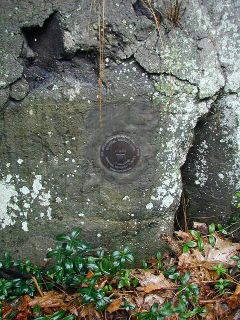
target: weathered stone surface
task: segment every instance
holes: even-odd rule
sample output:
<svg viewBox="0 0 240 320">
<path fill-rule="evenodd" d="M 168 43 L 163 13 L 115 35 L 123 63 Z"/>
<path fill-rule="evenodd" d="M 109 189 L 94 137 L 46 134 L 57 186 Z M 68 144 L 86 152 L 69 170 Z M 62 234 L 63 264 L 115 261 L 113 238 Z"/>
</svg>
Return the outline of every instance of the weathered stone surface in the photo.
<svg viewBox="0 0 240 320">
<path fill-rule="evenodd" d="M 17 79 L 21 77 L 23 69 L 21 65 L 11 53 L 8 53 L 1 51 L 0 72 L 0 87 L 2 88 L 6 87 Z"/>
<path fill-rule="evenodd" d="M 24 78 L 13 83 L 13 85 L 11 87 L 10 94 L 11 98 L 15 99 L 16 100 L 20 100 L 24 99 L 29 91 L 29 85 L 28 83 Z"/>
<path fill-rule="evenodd" d="M 230 218 L 230 216 L 234 191 L 236 190 L 236 175 L 239 179 L 239 125 L 238 120 L 240 107 L 238 95 L 234 94 L 221 98 L 216 102 L 206 118 L 203 118 L 196 127 L 194 145 L 190 150 L 187 161 L 184 165 L 182 172 L 183 177 L 185 194 L 189 202 L 189 207 L 192 219 L 204 220 L 210 223 L 217 217 L 217 222 L 225 224 Z"/>
<path fill-rule="evenodd" d="M 2 109 L 2 107 L 6 104 L 4 103 L 8 102 L 9 96 L 9 88 L 4 88 L 6 89 L 1 88 L 3 89 L 0 89 L 0 109 Z"/>
<path fill-rule="evenodd" d="M 234 193 L 237 187 L 239 164 L 239 29 L 239 8 L 235 1 L 192 1 L 181 11 L 179 22 L 174 25 L 169 21 L 167 9 L 162 0 L 155 1 L 155 7 L 161 18 L 160 30 L 156 28 L 155 19 L 143 8 L 138 0 L 105 1 L 105 67 L 103 89 L 103 105 L 101 117 L 98 102 L 99 32 L 98 23 L 99 7 L 86 1 L 62 0 L 32 2 L 25 0 L 17 4 L 12 0 L 5 0 L 0 5 L 3 12 L 1 42 L 0 62 L 2 66 L 0 84 L 5 107 L 1 119 L 1 142 L 0 221 L 2 250 L 6 248 L 21 257 L 34 253 L 37 262 L 53 244 L 53 239 L 57 233 L 70 230 L 76 226 L 82 227 L 83 238 L 98 247 L 115 248 L 130 244 L 137 253 L 151 255 L 162 247 L 160 236 L 163 232 L 172 233 L 175 213 L 178 209 L 182 190 L 189 196 L 192 219 L 203 219 L 203 215 L 213 213 L 212 220 L 226 221 L 230 213 Z M 126 173 L 118 173 L 107 169 L 102 163 L 100 157 L 100 148 L 110 137 L 122 134 L 130 138 L 140 149 L 140 158 L 135 167 Z M 9 88 L 12 99 L 7 103 Z"/>
</svg>

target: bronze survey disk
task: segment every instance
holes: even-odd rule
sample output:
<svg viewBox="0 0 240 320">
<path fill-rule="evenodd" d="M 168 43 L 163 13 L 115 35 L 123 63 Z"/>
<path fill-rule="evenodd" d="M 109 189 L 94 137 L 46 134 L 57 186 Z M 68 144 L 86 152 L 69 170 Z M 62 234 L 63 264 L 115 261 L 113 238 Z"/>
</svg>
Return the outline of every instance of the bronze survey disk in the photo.
<svg viewBox="0 0 240 320">
<path fill-rule="evenodd" d="M 103 165 L 108 169 L 115 172 L 120 173 L 124 173 L 129 171 L 134 168 L 138 161 L 140 157 L 140 150 L 131 139 L 123 135 L 115 135 L 107 140 L 101 147 L 100 152 L 100 158 Z"/>
</svg>

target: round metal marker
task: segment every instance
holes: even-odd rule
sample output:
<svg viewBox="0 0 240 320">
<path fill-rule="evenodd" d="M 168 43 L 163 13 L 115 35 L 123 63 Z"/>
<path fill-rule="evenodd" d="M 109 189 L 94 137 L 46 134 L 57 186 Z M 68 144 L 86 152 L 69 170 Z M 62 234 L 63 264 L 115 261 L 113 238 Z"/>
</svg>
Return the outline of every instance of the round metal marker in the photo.
<svg viewBox="0 0 240 320">
<path fill-rule="evenodd" d="M 100 153 L 100 158 L 103 165 L 108 169 L 115 172 L 120 173 L 124 173 L 130 171 L 137 163 L 140 157 L 140 150 L 131 139 L 123 135 L 117 135 L 110 138 L 101 146 Z"/>
</svg>

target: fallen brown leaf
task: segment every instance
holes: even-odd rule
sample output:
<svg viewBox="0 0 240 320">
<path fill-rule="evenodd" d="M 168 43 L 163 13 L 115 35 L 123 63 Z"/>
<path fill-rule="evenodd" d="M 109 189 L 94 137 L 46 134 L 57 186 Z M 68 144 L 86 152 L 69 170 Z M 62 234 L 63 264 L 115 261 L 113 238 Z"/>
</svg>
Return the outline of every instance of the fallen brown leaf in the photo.
<svg viewBox="0 0 240 320">
<path fill-rule="evenodd" d="M 193 227 L 194 229 L 199 231 L 202 235 L 207 235 L 208 233 L 208 227 L 206 223 L 197 222 L 193 222 Z"/>
<path fill-rule="evenodd" d="M 240 285 L 238 284 L 233 294 L 228 298 L 227 299 L 227 303 L 232 310 L 236 309 L 240 307 Z"/>
<path fill-rule="evenodd" d="M 91 279 L 94 275 L 94 272 L 91 270 L 89 270 L 86 276 L 87 279 Z"/>
<path fill-rule="evenodd" d="M 160 307 L 165 301 L 165 298 L 164 298 L 158 294 L 151 294 L 152 293 L 145 295 L 145 296 L 142 307 L 146 310 L 150 310 L 151 306 L 155 303 L 159 304 Z"/>
<path fill-rule="evenodd" d="M 48 291 L 50 292 L 45 292 L 43 297 L 36 297 L 29 302 L 29 305 L 32 306 L 38 305 L 42 308 L 49 308 L 62 307 L 66 306 L 66 304 L 64 300 L 66 296 L 65 294 L 56 292 L 57 291 Z"/>
<path fill-rule="evenodd" d="M 229 240 L 224 240 L 216 235 L 216 242 L 214 248 L 208 243 L 204 242 L 204 249 L 201 253 L 198 248 L 193 249 L 192 250 L 179 256 L 178 266 L 181 268 L 184 267 L 189 268 L 200 266 L 210 270 L 212 270 L 215 265 L 222 263 L 226 267 L 234 266 L 237 262 L 230 258 L 237 254 L 240 249 L 240 243 L 233 243 Z"/>
<path fill-rule="evenodd" d="M 148 293 L 157 290 L 170 288 L 170 290 L 173 286 L 172 282 L 171 282 L 165 278 L 165 277 L 161 272 L 159 275 L 155 275 L 153 274 L 149 271 L 142 271 L 142 272 L 138 277 L 140 285 L 141 286 L 136 289 L 139 291 L 143 291 L 146 293 Z"/>
<path fill-rule="evenodd" d="M 240 243 L 234 243 L 229 240 L 221 239 L 220 237 L 216 236 L 215 235 L 216 242 L 214 247 L 213 247 L 209 244 L 205 244 L 204 246 L 205 260 L 213 262 L 223 263 L 225 265 L 232 266 L 236 264 L 236 262 L 230 258 L 237 254 L 238 253 L 236 252 L 240 250 Z"/>
<path fill-rule="evenodd" d="M 94 305 L 86 305 L 85 307 L 84 305 L 80 313 L 79 312 L 79 316 L 90 320 L 99 320 L 101 319 L 101 315 L 97 312 Z"/>
<path fill-rule="evenodd" d="M 175 235 L 179 238 L 182 239 L 183 242 L 186 242 L 193 239 L 193 238 L 190 233 L 182 231 L 183 230 L 178 230 L 180 231 L 175 231 Z"/>
<path fill-rule="evenodd" d="M 120 307 L 122 303 L 122 300 L 121 299 L 117 299 L 113 301 L 112 301 L 110 305 L 107 307 L 107 311 L 110 313 L 112 313 L 118 310 L 119 310 Z"/>
</svg>

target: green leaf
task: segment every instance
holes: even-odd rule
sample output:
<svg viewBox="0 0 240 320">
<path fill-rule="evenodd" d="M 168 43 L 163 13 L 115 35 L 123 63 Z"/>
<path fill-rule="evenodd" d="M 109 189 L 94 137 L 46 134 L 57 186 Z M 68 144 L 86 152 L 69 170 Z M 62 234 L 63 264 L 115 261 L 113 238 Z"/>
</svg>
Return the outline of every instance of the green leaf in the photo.
<svg viewBox="0 0 240 320">
<path fill-rule="evenodd" d="M 193 237 L 194 238 L 197 240 L 199 240 L 201 237 L 201 235 L 199 231 L 193 230 L 189 230 L 190 233 Z"/>
<path fill-rule="evenodd" d="M 181 273 L 177 272 L 173 274 L 171 274 L 167 277 L 175 281 L 177 280 L 180 274 Z"/>
<path fill-rule="evenodd" d="M 56 312 L 52 315 L 51 315 L 50 319 L 53 320 L 59 320 L 63 318 L 65 314 L 65 311 L 61 310 Z"/>
<path fill-rule="evenodd" d="M 209 235 L 209 242 L 212 247 L 216 246 L 215 245 L 216 240 L 214 236 L 213 235 Z"/>
<path fill-rule="evenodd" d="M 132 283 L 134 287 L 137 287 L 139 283 L 139 280 L 137 278 L 133 278 Z"/>
<path fill-rule="evenodd" d="M 180 280 L 183 285 L 187 285 L 185 284 L 189 281 L 190 277 L 190 273 L 188 270 L 180 279 Z"/>
<path fill-rule="evenodd" d="M 82 257 L 78 256 L 73 260 L 74 265 L 78 272 L 82 270 L 84 267 L 84 261 Z"/>
<path fill-rule="evenodd" d="M 134 257 L 132 253 L 128 253 L 126 257 L 126 260 L 131 263 L 135 262 L 134 261 Z"/>
<path fill-rule="evenodd" d="M 198 247 L 200 251 L 203 251 L 204 247 L 204 243 L 202 238 L 199 238 L 198 241 Z"/>
<path fill-rule="evenodd" d="M 92 249 L 91 248 L 90 246 L 86 244 L 81 241 L 78 241 L 76 244 L 76 249 L 77 249 L 82 252 L 88 252 Z"/>
<path fill-rule="evenodd" d="M 220 276 L 226 273 L 228 271 L 224 268 L 223 263 L 219 263 L 219 264 L 213 267 L 212 269 L 216 271 L 217 275 Z"/>
<path fill-rule="evenodd" d="M 64 234 L 60 234 L 56 236 L 56 240 L 59 241 L 68 241 L 72 239 L 68 236 L 69 235 Z"/>
<path fill-rule="evenodd" d="M 10 314 L 8 314 L 6 318 L 7 320 L 11 320 L 15 318 L 17 314 L 17 311 L 11 311 Z"/>
<path fill-rule="evenodd" d="M 171 316 L 174 312 L 171 302 L 167 302 L 163 304 L 160 310 L 160 312 L 161 316 L 165 316 L 166 317 Z"/>
<path fill-rule="evenodd" d="M 184 300 L 180 299 L 179 300 L 177 307 L 175 307 L 173 311 L 176 313 L 183 314 L 181 313 L 185 312 L 186 308 L 186 304 Z"/>
<path fill-rule="evenodd" d="M 185 244 L 190 248 L 198 247 L 197 246 L 197 245 L 196 241 L 190 241 Z"/>
<path fill-rule="evenodd" d="M 101 299 L 97 301 L 96 305 L 96 309 L 100 311 L 102 311 L 106 309 L 107 305 L 107 301 L 105 299 Z"/>
<path fill-rule="evenodd" d="M 4 265 L 6 268 L 10 268 L 12 265 L 13 264 L 11 255 L 7 252 L 5 254 Z"/>
<path fill-rule="evenodd" d="M 125 287 L 130 287 L 130 279 L 128 278 L 121 278 L 118 284 L 118 287 L 119 289 Z"/>
<path fill-rule="evenodd" d="M 33 312 L 36 313 L 40 313 L 41 309 L 42 308 L 38 305 L 35 305 L 33 308 Z"/>
<path fill-rule="evenodd" d="M 208 228 L 209 230 L 209 234 L 212 235 L 215 231 L 215 224 L 213 223 L 211 224 L 210 224 Z"/>
<path fill-rule="evenodd" d="M 127 300 L 125 300 L 123 306 L 122 304 L 122 308 L 126 310 L 127 311 L 133 310 L 137 307 L 133 304 L 132 304 Z"/>
<path fill-rule="evenodd" d="M 75 316 L 73 315 L 69 315 L 65 317 L 64 316 L 63 320 L 71 320 L 75 319 Z"/>
<path fill-rule="evenodd" d="M 223 234 L 225 235 L 229 234 L 228 233 L 221 224 L 218 224 L 217 227 L 218 227 L 218 231 Z"/>
<path fill-rule="evenodd" d="M 108 275 L 114 273 L 115 268 L 113 268 L 113 266 L 112 261 L 106 258 L 101 258 L 103 259 L 99 262 L 101 263 L 99 264 L 102 271 L 103 272 Z"/>
<path fill-rule="evenodd" d="M 64 265 L 67 271 L 68 270 L 69 271 L 73 269 L 73 264 L 72 260 L 68 259 L 65 259 L 64 261 Z"/>
<path fill-rule="evenodd" d="M 115 259 L 122 257 L 121 256 L 120 252 L 119 251 L 115 251 L 112 253 L 112 257 Z"/>
<path fill-rule="evenodd" d="M 154 303 L 151 308 L 150 310 L 152 313 L 156 313 L 157 312 L 159 308 L 159 304 L 158 303 Z"/>
<path fill-rule="evenodd" d="M 183 247 L 183 253 L 188 253 L 190 249 L 187 244 L 184 244 Z"/>
<path fill-rule="evenodd" d="M 158 261 L 162 260 L 163 256 L 161 252 L 157 252 L 156 257 Z"/>
<path fill-rule="evenodd" d="M 59 250 L 55 249 L 53 250 L 51 250 L 47 252 L 46 257 L 49 258 L 56 256 L 59 252 Z"/>
<path fill-rule="evenodd" d="M 78 238 L 81 232 L 82 231 L 78 228 L 74 229 L 71 233 L 71 238 L 74 239 Z"/>
<path fill-rule="evenodd" d="M 142 266 L 145 271 L 148 267 L 148 265 L 146 261 L 147 260 L 142 260 Z"/>
<path fill-rule="evenodd" d="M 192 283 L 188 285 L 188 287 L 194 294 L 195 295 L 199 295 L 199 286 L 198 288 L 197 284 L 194 284 Z"/>
</svg>

